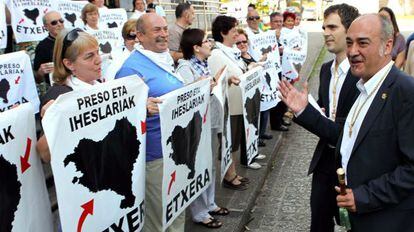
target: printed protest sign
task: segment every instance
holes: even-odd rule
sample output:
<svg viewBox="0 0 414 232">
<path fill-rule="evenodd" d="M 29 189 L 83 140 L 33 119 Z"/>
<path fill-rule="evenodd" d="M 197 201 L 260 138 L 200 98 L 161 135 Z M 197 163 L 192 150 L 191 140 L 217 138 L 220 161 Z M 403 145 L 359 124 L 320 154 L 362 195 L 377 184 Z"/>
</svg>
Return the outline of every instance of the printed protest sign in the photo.
<svg viewBox="0 0 414 232">
<path fill-rule="evenodd" d="M 112 30 L 118 30 L 120 33 L 124 24 L 128 19 L 127 14 L 125 9 L 121 8 L 116 8 L 118 9 L 99 9 L 99 23 L 100 27 Z"/>
<path fill-rule="evenodd" d="M 272 30 L 257 34 L 253 34 L 249 37 L 250 43 L 250 49 L 256 52 L 253 54 L 257 54 L 256 60 L 260 60 L 262 56 L 266 55 L 266 60 L 262 62 L 263 67 L 263 71 L 261 93 L 262 91 L 261 100 L 261 111 L 264 111 L 276 106 L 279 101 L 277 88 L 279 80 L 278 74 L 281 70 L 279 51 L 276 36 L 276 32 Z"/>
<path fill-rule="evenodd" d="M 1 113 L 0 120 L 0 197 L 1 201 L 0 206 L 0 231 L 26 232 L 35 231 L 53 232 L 53 223 L 49 199 L 46 187 L 42 165 L 36 151 L 36 137 L 35 120 L 33 108 L 30 104 L 26 103 L 8 111 Z"/>
<path fill-rule="evenodd" d="M 291 30 L 287 29 L 282 31 L 281 40 L 284 47 L 283 55 L 282 60 L 282 76 L 289 80 L 296 80 L 299 76 L 300 71 L 306 59 L 307 51 L 307 33 L 301 30 Z"/>
<path fill-rule="evenodd" d="M 12 26 L 15 38 L 17 43 L 24 42 L 35 41 L 39 41 L 44 39 L 48 34 L 48 32 L 44 26 L 42 19 L 45 14 L 53 9 L 56 9 L 56 1 L 52 0 L 6 0 L 7 6 L 12 16 Z"/>
<path fill-rule="evenodd" d="M 17 52 L 0 55 L 0 112 L 3 112 L 13 107 L 14 105 L 28 102 L 32 103 L 36 113 L 38 112 L 40 101 L 39 103 L 39 99 L 36 87 L 30 60 L 29 56 L 23 51 L 19 51 L 21 52 Z"/>
<path fill-rule="evenodd" d="M 220 104 L 222 109 L 222 113 L 218 116 L 222 118 L 222 135 L 220 143 L 221 162 L 220 179 L 222 181 L 225 174 L 233 161 L 232 159 L 231 150 L 232 146 L 231 139 L 231 127 L 230 123 L 229 102 L 227 89 L 228 87 L 227 68 L 225 68 L 219 78 L 215 87 L 214 87 L 212 92 L 213 94 L 212 98 L 217 98 Z"/>
<path fill-rule="evenodd" d="M 163 157 L 164 170 L 162 191 L 163 201 L 163 228 L 166 229 L 182 211 L 206 189 L 211 182 L 212 164 L 211 135 L 210 115 L 208 109 L 210 97 L 210 83 L 208 78 L 176 90 L 160 97 L 163 102 L 159 106 L 160 116 L 161 138 Z"/>
<path fill-rule="evenodd" d="M 114 30 L 102 29 L 104 30 L 100 30 L 91 32 L 91 36 L 92 35 L 98 40 L 100 53 L 103 54 L 109 54 L 116 48 L 122 45 L 123 43 L 122 35 L 118 31 Z"/>
<path fill-rule="evenodd" d="M 253 158 L 258 155 L 259 124 L 260 112 L 261 95 L 260 88 L 261 87 L 262 67 L 257 67 L 253 69 L 240 76 L 240 86 L 242 95 L 243 111 L 244 126 L 246 142 L 246 149 L 248 164 L 250 164 Z"/>
<path fill-rule="evenodd" d="M 51 161 L 59 207 L 59 212 L 63 231 L 111 231 L 115 229 L 126 231 L 140 231 L 144 222 L 145 168 L 145 135 L 146 103 L 148 88 L 138 76 L 131 76 L 63 94 L 47 110 L 42 122 L 51 153 Z"/>
<path fill-rule="evenodd" d="M 89 1 L 80 1 L 62 0 L 58 0 L 57 10 L 61 15 L 65 22 L 64 24 L 65 28 L 83 28 L 84 24 L 81 18 L 81 12 L 83 8 L 88 2 Z"/>
<path fill-rule="evenodd" d="M 3 1 L 0 1 L 0 49 L 6 48 L 7 44 L 7 28 L 5 12 L 5 5 Z"/>
</svg>

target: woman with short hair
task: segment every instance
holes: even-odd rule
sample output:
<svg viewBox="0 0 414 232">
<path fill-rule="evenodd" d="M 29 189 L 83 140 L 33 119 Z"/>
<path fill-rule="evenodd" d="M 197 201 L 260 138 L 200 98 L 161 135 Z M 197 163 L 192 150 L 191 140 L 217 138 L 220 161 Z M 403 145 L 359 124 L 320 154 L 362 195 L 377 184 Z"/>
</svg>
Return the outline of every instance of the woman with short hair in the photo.
<svg viewBox="0 0 414 232">
<path fill-rule="evenodd" d="M 99 10 L 97 6 L 93 4 L 89 3 L 83 7 L 83 8 L 81 12 L 81 18 L 84 23 L 84 30 L 89 33 L 99 30 Z"/>
</svg>

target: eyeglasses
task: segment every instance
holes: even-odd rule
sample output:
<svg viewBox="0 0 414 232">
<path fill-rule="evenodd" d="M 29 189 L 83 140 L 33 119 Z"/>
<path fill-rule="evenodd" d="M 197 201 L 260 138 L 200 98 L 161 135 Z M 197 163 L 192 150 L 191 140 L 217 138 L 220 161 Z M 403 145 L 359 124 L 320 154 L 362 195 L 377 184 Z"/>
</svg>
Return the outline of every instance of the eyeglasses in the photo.
<svg viewBox="0 0 414 232">
<path fill-rule="evenodd" d="M 83 30 L 79 28 L 76 28 L 72 30 L 67 34 L 66 35 L 63 40 L 63 43 L 61 57 L 62 61 L 64 58 L 64 54 L 65 56 L 66 51 L 79 36 L 79 32 L 84 32 Z"/>
<path fill-rule="evenodd" d="M 52 26 L 56 26 L 58 23 L 63 24 L 64 22 L 64 21 L 61 17 L 60 19 L 51 21 L 50 23 Z"/>
<path fill-rule="evenodd" d="M 127 40 L 135 40 L 137 36 L 136 34 L 127 34 L 126 37 Z"/>
<path fill-rule="evenodd" d="M 249 42 L 246 40 L 242 40 L 244 41 L 240 41 L 236 42 L 236 44 L 237 46 L 243 44 L 241 43 L 246 44 Z"/>
<path fill-rule="evenodd" d="M 246 19 L 253 21 L 256 20 L 260 20 L 260 16 L 250 16 Z"/>
</svg>

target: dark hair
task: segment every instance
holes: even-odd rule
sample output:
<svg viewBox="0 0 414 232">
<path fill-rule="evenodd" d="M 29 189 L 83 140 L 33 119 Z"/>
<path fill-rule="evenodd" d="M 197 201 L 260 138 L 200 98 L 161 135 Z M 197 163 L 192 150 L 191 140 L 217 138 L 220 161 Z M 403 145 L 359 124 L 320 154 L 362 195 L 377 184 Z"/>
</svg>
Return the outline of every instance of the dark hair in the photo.
<svg viewBox="0 0 414 232">
<path fill-rule="evenodd" d="M 229 31 L 233 28 L 237 26 L 237 19 L 230 16 L 220 15 L 216 17 L 212 24 L 212 34 L 215 41 L 219 42 L 223 42 L 223 38 L 221 34 L 222 33 L 225 35 L 227 35 Z"/>
<path fill-rule="evenodd" d="M 394 34 L 397 34 L 399 32 L 399 28 L 397 24 L 396 18 L 394 13 L 391 8 L 386 7 L 382 7 L 378 12 L 385 11 L 390 15 L 391 22 L 394 28 Z"/>
<path fill-rule="evenodd" d="M 182 17 L 184 12 L 188 10 L 189 8 L 190 10 L 191 4 L 189 2 L 186 2 L 178 4 L 175 10 L 175 15 L 177 19 Z"/>
<path fill-rule="evenodd" d="M 342 25 L 344 26 L 347 31 L 351 24 L 359 15 L 358 9 L 354 7 L 344 3 L 343 4 L 339 4 L 333 5 L 327 8 L 324 12 L 324 18 L 326 19 L 329 15 L 333 13 L 337 13 L 341 20 Z"/>
<path fill-rule="evenodd" d="M 248 6 L 248 8 L 251 7 L 254 9 L 256 9 L 256 5 L 252 3 L 251 2 Z"/>
<path fill-rule="evenodd" d="M 184 59 L 188 60 L 189 59 L 194 55 L 194 48 L 192 48 L 196 45 L 200 46 L 202 45 L 205 34 L 203 30 L 195 28 L 190 28 L 192 29 L 188 29 L 184 30 L 181 38 L 180 45 L 181 50 L 183 54 Z"/>
<path fill-rule="evenodd" d="M 271 19 L 277 16 L 279 16 L 283 17 L 281 13 L 279 12 L 274 12 L 270 14 L 269 18 Z"/>
<path fill-rule="evenodd" d="M 283 22 L 285 22 L 288 17 L 293 18 L 294 21 L 296 18 L 296 14 L 291 12 L 285 11 L 283 14 Z"/>
</svg>

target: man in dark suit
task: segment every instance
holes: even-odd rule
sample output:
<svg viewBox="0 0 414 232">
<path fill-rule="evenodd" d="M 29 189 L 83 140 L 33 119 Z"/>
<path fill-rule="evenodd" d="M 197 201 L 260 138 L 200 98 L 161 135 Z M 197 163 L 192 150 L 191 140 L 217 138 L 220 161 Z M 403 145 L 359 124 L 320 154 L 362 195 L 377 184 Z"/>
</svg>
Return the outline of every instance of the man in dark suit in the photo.
<svg viewBox="0 0 414 232">
<path fill-rule="evenodd" d="M 393 44 L 393 32 L 392 23 L 376 14 L 369 14 L 357 18 L 351 25 L 347 33 L 347 55 L 351 65 L 351 73 L 360 78 L 357 84 L 360 93 L 349 113 L 342 134 L 331 126 L 322 129 L 334 135 L 340 134 L 340 139 L 336 150 L 346 174 L 348 188 L 345 195 L 337 195 L 337 206 L 348 209 L 353 232 L 365 231 L 386 232 L 414 231 L 414 122 L 414 79 L 396 68 L 391 60 L 391 52 Z M 288 102 L 294 112 L 299 112 L 302 108 L 305 97 L 303 92 L 299 92 L 288 83 L 284 82 L 280 87 L 283 99 Z"/>
<path fill-rule="evenodd" d="M 325 10 L 323 25 L 325 44 L 329 52 L 335 55 L 334 59 L 322 65 L 320 75 L 320 82 L 318 94 L 318 103 L 320 107 L 325 109 L 325 116 L 321 115 L 314 107 L 308 104 L 301 114 L 296 114 L 295 122 L 302 126 L 306 129 L 320 137 L 309 168 L 308 174 L 313 173 L 312 181 L 311 200 L 311 232 L 334 232 L 334 217 L 339 221 L 338 212 L 338 208 L 336 204 L 336 193 L 333 187 L 337 184 L 337 179 L 335 173 L 336 168 L 334 155 L 337 138 L 335 139 L 331 136 L 320 131 L 324 123 L 332 124 L 336 123 L 339 130 L 343 125 L 350 109 L 357 95 L 358 91 L 355 85 L 358 79 L 349 72 L 350 65 L 346 56 L 346 32 L 353 20 L 359 16 L 358 10 L 354 7 L 344 4 L 340 4 L 331 6 Z"/>
</svg>

